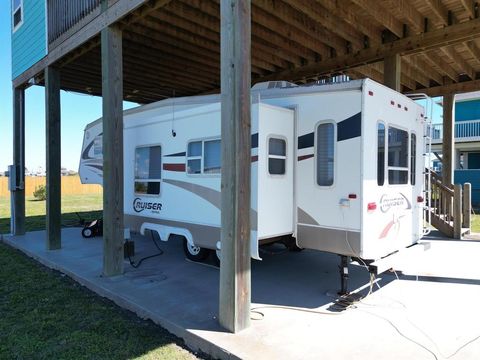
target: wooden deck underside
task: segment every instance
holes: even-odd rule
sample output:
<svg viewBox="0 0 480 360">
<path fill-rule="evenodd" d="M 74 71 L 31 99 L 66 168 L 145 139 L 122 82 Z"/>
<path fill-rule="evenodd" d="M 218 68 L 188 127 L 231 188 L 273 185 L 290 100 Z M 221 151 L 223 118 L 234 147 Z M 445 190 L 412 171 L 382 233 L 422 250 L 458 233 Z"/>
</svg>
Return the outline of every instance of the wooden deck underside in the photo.
<svg viewBox="0 0 480 360">
<path fill-rule="evenodd" d="M 471 91 L 480 88 L 480 20 L 473 1 L 455 0 L 340 0 L 252 0 L 252 83 L 275 78 L 304 83 L 337 74 L 345 74 L 354 79 L 368 77 L 383 83 L 383 56 L 397 52 L 402 54 L 402 68 L 401 83 L 403 92 L 429 91 L 433 96 L 448 92 Z M 190 95 L 220 91 L 220 19 L 219 0 L 162 0 L 141 2 L 137 0 L 140 5 L 124 17 L 113 19 L 123 28 L 124 99 L 146 104 L 166 97 Z M 94 22 L 102 15 L 99 11 L 76 32 L 55 40 L 50 44 L 49 55 L 43 62 L 44 66 L 53 62 L 61 68 L 61 85 L 63 89 L 101 95 L 100 39 L 98 33 L 107 20 Z M 43 68 L 41 64 L 14 81 L 14 86 L 22 85 L 32 77 L 37 76 L 37 82 L 43 84 Z M 127 1 L 117 0 L 107 11 Z M 81 32 L 94 34 L 81 41 Z M 82 43 L 70 52 L 72 41 Z M 113 10 L 105 19 L 115 16 Z"/>
</svg>

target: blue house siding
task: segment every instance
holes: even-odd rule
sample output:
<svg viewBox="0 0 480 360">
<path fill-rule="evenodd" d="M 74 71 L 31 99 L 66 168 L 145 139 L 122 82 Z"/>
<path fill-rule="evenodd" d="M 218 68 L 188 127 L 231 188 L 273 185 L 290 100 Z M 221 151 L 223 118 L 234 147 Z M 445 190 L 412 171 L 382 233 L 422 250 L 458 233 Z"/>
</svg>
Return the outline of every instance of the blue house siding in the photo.
<svg viewBox="0 0 480 360">
<path fill-rule="evenodd" d="M 46 35 L 46 27 L 45 0 L 23 0 L 23 23 L 12 36 L 12 80 L 40 60 L 47 54 Z"/>
<path fill-rule="evenodd" d="M 456 102 L 455 107 L 455 121 L 461 121 L 476 120 L 480 119 L 480 99 L 476 99 L 472 100 Z"/>
<path fill-rule="evenodd" d="M 455 170 L 454 175 L 454 180 L 455 184 L 471 183 L 472 189 L 472 204 L 476 207 L 480 207 L 480 169 L 478 170 Z"/>
</svg>

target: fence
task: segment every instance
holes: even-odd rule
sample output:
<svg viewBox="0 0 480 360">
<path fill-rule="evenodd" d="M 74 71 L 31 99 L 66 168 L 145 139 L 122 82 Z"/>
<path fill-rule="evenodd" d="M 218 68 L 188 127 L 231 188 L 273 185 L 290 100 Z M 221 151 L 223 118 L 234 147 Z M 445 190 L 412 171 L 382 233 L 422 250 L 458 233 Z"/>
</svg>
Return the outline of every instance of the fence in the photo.
<svg viewBox="0 0 480 360">
<path fill-rule="evenodd" d="M 455 121 L 455 140 L 474 141 L 480 141 L 480 120 L 470 120 L 468 121 Z M 443 136 L 443 124 L 432 124 L 432 140 L 442 140 Z"/>
<path fill-rule="evenodd" d="M 103 191 L 102 186 L 94 184 L 81 184 L 79 176 L 62 176 L 61 181 L 61 189 L 62 195 L 71 195 L 94 194 L 101 194 Z M 34 193 L 36 187 L 46 184 L 46 177 L 26 177 L 25 183 L 26 196 L 33 196 L 33 191 Z M 8 185 L 8 177 L 0 177 L 0 197 L 9 196 Z"/>
</svg>

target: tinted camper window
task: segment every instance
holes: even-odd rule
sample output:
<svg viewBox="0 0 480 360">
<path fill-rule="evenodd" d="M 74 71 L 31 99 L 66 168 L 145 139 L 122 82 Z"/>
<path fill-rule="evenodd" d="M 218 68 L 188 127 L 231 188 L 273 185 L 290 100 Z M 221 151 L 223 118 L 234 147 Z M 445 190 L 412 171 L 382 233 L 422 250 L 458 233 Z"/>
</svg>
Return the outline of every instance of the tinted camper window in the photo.
<svg viewBox="0 0 480 360">
<path fill-rule="evenodd" d="M 403 130 L 392 127 L 388 127 L 388 172 L 389 184 L 408 184 L 408 132 Z"/>
<path fill-rule="evenodd" d="M 378 123 L 377 132 L 377 183 L 380 187 L 384 185 L 385 173 L 385 125 L 382 123 Z"/>
<path fill-rule="evenodd" d="M 152 146 L 148 147 L 135 148 L 135 193 L 139 194 L 160 195 L 161 164 L 161 146 Z"/>
<path fill-rule="evenodd" d="M 273 138 L 269 138 L 268 147 L 268 168 L 269 174 L 276 175 L 281 175 L 285 174 L 286 170 L 286 140 L 279 138 L 275 138 L 271 137 Z"/>
<path fill-rule="evenodd" d="M 187 158 L 187 172 L 190 174 L 201 174 L 202 150 L 202 141 L 196 141 L 188 143 Z"/>
<path fill-rule="evenodd" d="M 214 140 L 206 140 L 190 142 L 188 145 L 187 154 L 187 173 L 192 174 L 220 174 L 221 170 L 221 142 L 219 138 Z"/>
<path fill-rule="evenodd" d="M 329 186 L 333 185 L 334 179 L 334 155 L 335 150 L 334 136 L 334 123 L 322 123 L 317 128 L 316 137 L 317 135 L 316 162 L 316 174 L 317 184 L 321 186 Z"/>
<path fill-rule="evenodd" d="M 204 156 L 204 168 L 203 170 L 205 174 L 219 174 L 221 169 L 221 144 L 220 140 L 214 140 L 210 141 L 205 141 L 204 144 L 205 155 Z"/>
<path fill-rule="evenodd" d="M 411 135 L 411 140 L 410 161 L 410 171 L 411 185 L 415 185 L 416 179 L 416 146 L 417 148 L 416 140 L 416 136 L 413 132 Z"/>
</svg>

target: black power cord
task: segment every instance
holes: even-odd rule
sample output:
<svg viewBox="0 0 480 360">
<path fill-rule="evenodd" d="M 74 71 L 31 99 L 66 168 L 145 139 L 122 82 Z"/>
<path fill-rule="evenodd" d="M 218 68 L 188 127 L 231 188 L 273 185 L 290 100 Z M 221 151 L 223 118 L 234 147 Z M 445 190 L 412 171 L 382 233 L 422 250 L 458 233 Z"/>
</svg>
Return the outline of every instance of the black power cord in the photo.
<svg viewBox="0 0 480 360">
<path fill-rule="evenodd" d="M 143 261 L 156 257 L 163 255 L 164 252 L 159 246 L 155 239 L 154 232 L 152 231 L 150 231 L 151 237 L 152 240 L 156 248 L 157 248 L 159 252 L 156 254 L 152 255 L 142 258 L 136 263 L 133 261 L 129 254 L 128 253 L 128 258 L 131 266 L 134 268 L 139 268 Z"/>
</svg>

